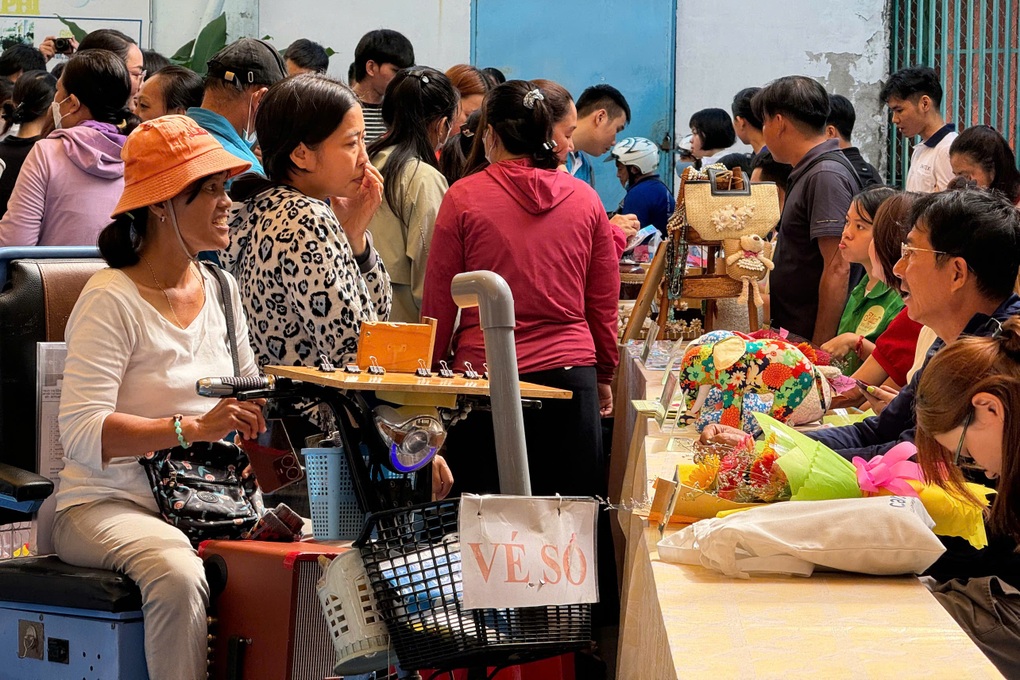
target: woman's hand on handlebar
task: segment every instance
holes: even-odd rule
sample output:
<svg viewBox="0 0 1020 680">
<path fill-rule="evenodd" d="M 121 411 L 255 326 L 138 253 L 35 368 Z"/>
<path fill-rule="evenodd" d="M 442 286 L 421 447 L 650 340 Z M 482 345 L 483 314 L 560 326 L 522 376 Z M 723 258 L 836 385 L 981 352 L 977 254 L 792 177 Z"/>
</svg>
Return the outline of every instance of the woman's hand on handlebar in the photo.
<svg viewBox="0 0 1020 680">
<path fill-rule="evenodd" d="M 192 418 L 191 428 L 184 424 L 185 437 L 190 441 L 218 441 L 231 432 L 236 430 L 244 439 L 253 439 L 266 430 L 266 422 L 261 410 L 266 402 L 264 398 L 248 401 L 240 401 L 235 398 L 223 398 L 204 415 Z"/>
</svg>

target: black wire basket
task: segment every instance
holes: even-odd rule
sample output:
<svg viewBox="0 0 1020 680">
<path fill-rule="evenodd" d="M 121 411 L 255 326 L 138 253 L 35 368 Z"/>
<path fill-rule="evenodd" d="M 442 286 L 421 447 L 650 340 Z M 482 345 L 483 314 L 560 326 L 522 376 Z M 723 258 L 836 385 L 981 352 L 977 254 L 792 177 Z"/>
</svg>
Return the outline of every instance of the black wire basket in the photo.
<svg viewBox="0 0 1020 680">
<path fill-rule="evenodd" d="M 367 519 L 364 531 L 355 545 L 360 549 L 367 574 L 401 666 L 406 669 L 448 669 L 478 667 L 502 667 L 591 648 L 591 604 L 583 604 L 505 609 L 462 609 L 461 553 L 458 532 L 459 500 L 455 499 L 373 514 Z"/>
</svg>

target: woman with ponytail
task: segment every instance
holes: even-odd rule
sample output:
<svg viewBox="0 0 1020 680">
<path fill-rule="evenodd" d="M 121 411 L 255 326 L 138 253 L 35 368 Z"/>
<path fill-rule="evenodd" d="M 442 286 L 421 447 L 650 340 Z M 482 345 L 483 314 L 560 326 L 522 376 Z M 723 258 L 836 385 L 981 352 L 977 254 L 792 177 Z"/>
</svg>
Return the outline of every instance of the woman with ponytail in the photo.
<svg viewBox="0 0 1020 680">
<path fill-rule="evenodd" d="M 381 172 L 384 182 L 384 201 L 368 226 L 390 277 L 394 293 L 389 321 L 419 322 L 426 267 L 435 220 L 448 185 L 438 167 L 436 152 L 447 140 L 451 132 L 459 95 L 443 72 L 427 67 L 412 67 L 399 72 L 388 85 L 384 101 L 391 106 L 393 114 L 388 134 L 372 143 L 367 149 L 372 165 Z"/>
<path fill-rule="evenodd" d="M 961 499 L 976 500 L 966 486 L 963 467 L 979 467 L 989 479 L 997 479 L 997 489 L 986 517 L 990 545 L 982 550 L 957 550 L 955 546 L 928 571 L 935 581 L 932 592 L 1005 677 L 1020 677 L 1020 557 L 1017 553 L 1020 540 L 1020 316 L 1008 318 L 992 337 L 970 337 L 955 341 L 932 357 L 921 377 L 916 396 L 918 458 L 926 479 Z"/>
<path fill-rule="evenodd" d="M 456 182 L 445 195 L 437 220 L 427 267 L 422 315 L 438 318 L 435 360 L 447 359 L 447 348 L 452 348 L 454 366 L 461 371 L 469 361 L 477 370 L 486 359 L 478 309 L 463 309 L 455 331 L 456 306 L 451 295 L 451 281 L 458 272 L 492 270 L 507 280 L 514 297 L 516 320 L 515 336 L 520 379 L 571 390 L 572 400 L 547 400 L 541 409 L 528 409 L 524 416 L 532 489 L 536 495 L 604 495 L 604 477 L 600 416 L 612 412 L 610 384 L 618 360 L 616 340 L 619 276 L 610 223 L 594 189 L 557 170 L 560 161 L 553 131 L 555 115 L 544 90 L 531 82 L 514 80 L 495 87 L 487 96 L 481 136 L 489 166 Z M 481 493 L 498 491 L 491 414 L 477 411 L 449 431 L 447 459 L 457 481 L 455 490 Z"/>
<path fill-rule="evenodd" d="M 10 197 L 24 161 L 36 142 L 43 138 L 52 128 L 50 109 L 56 86 L 56 79 L 44 70 L 28 71 L 20 77 L 14 87 L 13 100 L 4 103 L 0 114 L 4 119 L 5 132 L 15 125 L 19 126 L 17 132 L 0 140 L 0 158 L 6 166 L 0 178 L 0 218 L 6 213 Z"/>
<path fill-rule="evenodd" d="M 120 128 L 131 113 L 125 108 L 132 88 L 128 71 L 122 59 L 107 50 L 93 49 L 78 52 L 67 64 L 57 84 L 50 112 L 55 130 L 48 137 L 37 142 L 28 154 L 14 187 L 6 213 L 0 221 L 0 246 L 32 246 L 37 245 L 94 246 L 99 233 L 106 224 L 122 192 L 124 167 L 120 156 L 127 134 Z"/>
</svg>

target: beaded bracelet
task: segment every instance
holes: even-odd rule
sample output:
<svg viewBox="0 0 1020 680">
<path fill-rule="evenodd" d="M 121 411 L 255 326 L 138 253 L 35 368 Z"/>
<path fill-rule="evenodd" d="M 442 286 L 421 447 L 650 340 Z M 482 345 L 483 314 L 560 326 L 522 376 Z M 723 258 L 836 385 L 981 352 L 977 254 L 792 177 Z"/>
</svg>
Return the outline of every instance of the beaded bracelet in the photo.
<svg viewBox="0 0 1020 680">
<path fill-rule="evenodd" d="M 180 445 L 183 449 L 188 449 L 191 445 L 185 438 L 182 431 L 182 421 L 183 417 L 180 413 L 173 416 L 173 427 Z"/>
</svg>

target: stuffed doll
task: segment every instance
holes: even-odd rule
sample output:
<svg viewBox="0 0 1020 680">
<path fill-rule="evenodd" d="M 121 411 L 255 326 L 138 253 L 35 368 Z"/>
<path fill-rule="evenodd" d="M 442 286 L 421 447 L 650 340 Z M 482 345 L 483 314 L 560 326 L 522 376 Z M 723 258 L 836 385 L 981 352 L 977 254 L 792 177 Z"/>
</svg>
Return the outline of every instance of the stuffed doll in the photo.
<svg viewBox="0 0 1020 680">
<path fill-rule="evenodd" d="M 687 347 L 680 366 L 679 385 L 683 391 L 687 418 L 693 422 L 699 432 L 709 423 L 719 423 L 743 429 L 750 434 L 757 434 L 761 431 L 751 412 L 760 412 L 792 425 L 808 423 L 821 418 L 832 400 L 828 382 L 817 367 L 794 345 L 781 339 L 754 339 L 742 333 L 726 331 L 713 331 L 691 342 Z"/>
<path fill-rule="evenodd" d="M 760 292 L 756 283 L 764 278 L 768 272 L 774 269 L 774 264 L 770 258 L 771 250 L 771 245 L 760 236 L 756 234 L 748 234 L 736 239 L 726 239 L 725 244 L 725 251 L 730 254 L 726 257 L 727 275 L 736 280 L 742 282 L 742 291 L 737 301 L 742 304 L 746 304 L 751 290 L 756 305 L 762 305 L 763 301 Z"/>
</svg>

